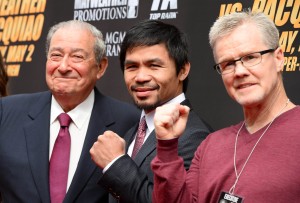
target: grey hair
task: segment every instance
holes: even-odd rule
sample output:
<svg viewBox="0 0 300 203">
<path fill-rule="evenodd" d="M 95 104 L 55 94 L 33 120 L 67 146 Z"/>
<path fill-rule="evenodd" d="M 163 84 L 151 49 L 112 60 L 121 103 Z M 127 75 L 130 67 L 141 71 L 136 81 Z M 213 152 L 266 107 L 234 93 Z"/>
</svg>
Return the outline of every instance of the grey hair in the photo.
<svg viewBox="0 0 300 203">
<path fill-rule="evenodd" d="M 210 29 L 209 36 L 209 42 L 212 49 L 214 48 L 215 44 L 219 38 L 223 37 L 229 34 L 238 27 L 246 23 L 252 23 L 256 25 L 259 29 L 263 38 L 263 42 L 270 48 L 277 48 L 279 45 L 279 32 L 277 28 L 274 23 L 268 16 L 261 12 L 253 12 L 249 9 L 244 11 L 225 15 L 217 19 L 213 25 Z"/>
<path fill-rule="evenodd" d="M 88 23 L 82 21 L 74 20 L 70 20 L 68 21 L 64 21 L 54 25 L 54 26 L 51 27 L 47 35 L 46 42 L 46 57 L 48 54 L 51 40 L 53 36 L 56 31 L 62 28 L 72 27 L 77 28 L 89 30 L 91 34 L 95 37 L 95 41 L 94 48 L 95 58 L 98 63 L 100 63 L 101 59 L 105 56 L 105 47 L 106 49 L 105 43 L 103 37 L 103 35 L 100 30 L 99 30 L 94 26 Z"/>
</svg>

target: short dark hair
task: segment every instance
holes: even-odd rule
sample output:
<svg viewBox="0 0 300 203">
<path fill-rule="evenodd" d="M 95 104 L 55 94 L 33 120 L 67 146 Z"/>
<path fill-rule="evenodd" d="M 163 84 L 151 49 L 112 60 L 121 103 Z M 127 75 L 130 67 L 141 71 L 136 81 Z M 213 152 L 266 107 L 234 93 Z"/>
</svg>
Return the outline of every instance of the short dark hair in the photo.
<svg viewBox="0 0 300 203">
<path fill-rule="evenodd" d="M 167 50 L 169 54 L 170 58 L 174 60 L 176 67 L 176 73 L 178 74 L 185 64 L 189 63 L 188 54 L 188 42 L 186 34 L 180 31 L 176 26 L 169 24 L 156 20 L 144 20 L 135 25 L 129 29 L 125 36 L 121 46 L 120 55 L 120 63 L 122 71 L 124 72 L 124 65 L 126 54 L 126 52 L 131 50 L 136 47 L 145 46 L 151 46 L 159 44 L 165 44 Z M 187 76 L 183 83 L 183 92 L 186 92 L 188 84 L 188 78 Z"/>
</svg>

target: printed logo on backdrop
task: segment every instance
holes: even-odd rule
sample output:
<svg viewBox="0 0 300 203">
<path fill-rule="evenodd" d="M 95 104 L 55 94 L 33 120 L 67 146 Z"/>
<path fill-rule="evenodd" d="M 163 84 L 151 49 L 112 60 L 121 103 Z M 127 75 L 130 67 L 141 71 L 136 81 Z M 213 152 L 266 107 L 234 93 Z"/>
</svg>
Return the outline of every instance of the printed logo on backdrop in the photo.
<svg viewBox="0 0 300 203">
<path fill-rule="evenodd" d="M 279 29 L 280 33 L 280 37 L 279 42 L 281 47 L 285 53 L 285 59 L 284 64 L 283 71 L 290 72 L 300 71 L 299 60 L 300 62 L 300 39 L 299 35 L 300 21 L 300 0 L 254 0 L 251 10 L 263 12 L 269 16 L 273 21 Z M 220 16 L 230 13 L 235 12 L 242 11 L 243 7 L 242 3 L 238 2 L 234 3 L 220 4 Z"/>
<path fill-rule="evenodd" d="M 126 20 L 130 19 L 134 19 L 138 17 L 139 5 L 139 0 L 75 0 L 74 7 L 74 19 L 84 21 L 110 21 L 123 19 Z M 112 31 L 105 33 L 106 53 L 107 56 L 118 56 L 120 51 L 120 46 L 126 33 L 127 32 L 121 31 Z"/>
<path fill-rule="evenodd" d="M 149 18 L 149 19 L 158 20 L 172 19 L 176 19 L 178 12 L 178 5 L 177 0 L 153 0 L 151 8 L 151 12 Z"/>
<path fill-rule="evenodd" d="M 118 56 L 120 51 L 120 47 L 123 40 L 126 34 L 126 32 L 124 31 L 115 31 L 111 32 L 107 32 L 105 36 L 106 52 L 106 56 Z"/>
<path fill-rule="evenodd" d="M 38 0 L 40 1 L 32 0 L 23 1 L 17 0 L 1 0 L 0 3 L 0 50 L 6 64 L 7 72 L 10 77 L 14 77 L 19 76 L 20 69 L 21 67 L 21 63 L 27 63 L 32 61 L 32 56 L 35 50 L 35 42 L 40 39 L 44 23 L 44 13 L 46 5 L 46 0 Z"/>
<path fill-rule="evenodd" d="M 89 21 L 114 20 L 123 19 L 128 19 L 137 18 L 138 16 L 139 0 L 75 0 L 74 5 L 74 20 Z"/>
</svg>

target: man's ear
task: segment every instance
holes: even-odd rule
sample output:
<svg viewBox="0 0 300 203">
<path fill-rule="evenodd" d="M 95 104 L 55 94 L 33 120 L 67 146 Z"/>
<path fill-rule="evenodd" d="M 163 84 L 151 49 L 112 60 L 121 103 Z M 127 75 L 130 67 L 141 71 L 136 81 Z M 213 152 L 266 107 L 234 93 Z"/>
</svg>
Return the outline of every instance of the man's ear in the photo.
<svg viewBox="0 0 300 203">
<path fill-rule="evenodd" d="M 107 57 L 103 57 L 98 65 L 98 68 L 97 79 L 99 79 L 104 75 L 106 70 L 108 66 L 108 59 Z"/>
<path fill-rule="evenodd" d="M 179 80 L 181 81 L 185 80 L 188 75 L 190 70 L 190 66 L 191 66 L 189 62 L 188 63 L 187 62 L 181 70 L 180 69 L 179 76 Z"/>
<path fill-rule="evenodd" d="M 275 53 L 274 51 L 275 56 L 277 63 L 276 61 L 276 66 L 277 72 L 281 72 L 283 70 L 284 62 L 284 54 L 281 48 L 279 46 L 275 51 Z"/>
</svg>

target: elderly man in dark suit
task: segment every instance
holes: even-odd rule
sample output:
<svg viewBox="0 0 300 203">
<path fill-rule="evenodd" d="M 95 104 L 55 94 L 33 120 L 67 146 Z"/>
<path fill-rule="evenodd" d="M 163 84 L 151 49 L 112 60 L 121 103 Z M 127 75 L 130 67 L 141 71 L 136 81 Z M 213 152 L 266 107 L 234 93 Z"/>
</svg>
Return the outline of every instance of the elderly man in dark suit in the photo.
<svg viewBox="0 0 300 203">
<path fill-rule="evenodd" d="M 53 26 L 48 33 L 46 47 L 47 52 L 46 79 L 50 91 L 37 93 L 8 96 L 0 100 L 0 189 L 3 202 L 34 203 L 60 203 L 83 202 L 94 203 L 99 202 L 104 203 L 108 201 L 108 193 L 96 183 L 102 175 L 102 171 L 93 162 L 90 157 L 89 151 L 98 136 L 107 130 L 112 130 L 122 134 L 138 121 L 140 112 L 133 106 L 103 95 L 95 87 L 96 81 L 104 75 L 108 62 L 105 56 L 105 46 L 101 32 L 88 23 L 77 21 L 66 21 Z M 61 113 L 71 121 L 68 127 L 60 126 L 60 117 Z M 68 161 L 61 159 L 67 154 L 69 154 Z M 57 148 L 58 143 L 69 144 Z M 64 172 L 67 176 L 61 177 Z M 64 131 L 63 136 L 60 130 Z M 68 142 L 64 140 L 68 137 Z M 54 154 L 58 154 L 55 159 Z"/>
<path fill-rule="evenodd" d="M 154 128 L 153 119 L 156 107 L 169 103 L 180 103 L 192 107 L 185 95 L 187 88 L 188 76 L 190 69 L 190 64 L 188 60 L 188 54 L 187 41 L 185 35 L 181 32 L 175 26 L 158 21 L 147 20 L 140 23 L 131 28 L 127 33 L 125 37 L 121 48 L 120 59 L 126 85 L 137 106 L 142 109 L 141 122 L 145 127 L 142 129 L 138 123 L 126 133 L 124 140 L 116 133 L 109 131 L 100 136 L 91 150 L 92 158 L 99 167 L 104 169 L 104 174 L 99 183 L 105 187 L 112 194 L 110 202 L 133 203 L 152 203 L 153 174 L 149 165 L 156 154 L 156 139 Z M 180 139 L 178 148 L 179 154 L 183 159 L 185 164 L 185 168 L 188 169 L 191 163 L 192 158 L 197 147 L 200 143 L 211 131 L 210 127 L 191 110 L 186 130 Z M 136 150 L 140 145 L 139 143 L 143 143 L 140 149 Z"/>
</svg>

